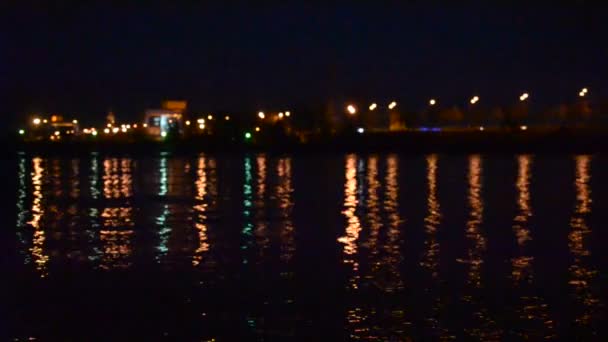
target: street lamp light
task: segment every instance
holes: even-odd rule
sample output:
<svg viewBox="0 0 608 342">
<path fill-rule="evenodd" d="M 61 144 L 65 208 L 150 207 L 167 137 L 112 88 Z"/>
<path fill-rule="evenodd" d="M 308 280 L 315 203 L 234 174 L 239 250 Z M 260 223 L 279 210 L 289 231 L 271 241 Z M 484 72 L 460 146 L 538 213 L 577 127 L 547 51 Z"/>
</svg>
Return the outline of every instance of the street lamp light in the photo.
<svg viewBox="0 0 608 342">
<path fill-rule="evenodd" d="M 39 118 L 34 118 L 33 120 L 33 124 L 35 125 L 39 125 L 41 123 L 41 119 Z"/>
<path fill-rule="evenodd" d="M 285 114 L 286 117 L 290 117 L 290 113 L 291 115 L 290 111 L 286 111 Z"/>
<path fill-rule="evenodd" d="M 529 96 L 529 94 L 527 93 L 523 93 L 519 98 L 522 102 L 527 100 Z"/>
<path fill-rule="evenodd" d="M 352 115 L 356 114 L 357 110 L 355 106 L 351 104 L 349 104 L 346 108 L 347 112 L 351 115 Z"/>
<path fill-rule="evenodd" d="M 260 119 L 264 119 L 265 117 L 265 116 L 264 112 L 260 111 L 259 113 L 258 111 L 258 116 Z"/>
<path fill-rule="evenodd" d="M 436 104 L 436 100 L 434 99 L 430 99 L 429 101 L 429 105 L 434 106 Z"/>
<path fill-rule="evenodd" d="M 376 109 L 377 108 L 377 104 L 376 103 L 372 103 L 369 107 L 369 110 L 372 111 Z"/>
<path fill-rule="evenodd" d="M 388 106 L 388 107 L 390 110 L 394 109 L 397 105 L 398 104 L 394 101 L 392 101 Z"/>
<path fill-rule="evenodd" d="M 588 91 L 588 89 L 586 88 L 581 88 L 583 89 L 579 92 L 579 96 L 582 97 L 586 96 L 586 95 Z"/>
<path fill-rule="evenodd" d="M 473 104 L 477 103 L 479 101 L 479 97 L 477 96 L 473 96 L 475 97 L 471 98 L 470 103 Z"/>
</svg>

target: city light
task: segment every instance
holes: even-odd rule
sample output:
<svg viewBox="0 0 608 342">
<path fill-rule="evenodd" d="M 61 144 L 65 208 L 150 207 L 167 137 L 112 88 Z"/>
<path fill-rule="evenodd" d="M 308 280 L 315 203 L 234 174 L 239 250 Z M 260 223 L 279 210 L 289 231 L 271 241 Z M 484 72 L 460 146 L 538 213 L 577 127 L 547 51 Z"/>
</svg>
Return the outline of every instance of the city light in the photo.
<svg viewBox="0 0 608 342">
<path fill-rule="evenodd" d="M 285 114 L 286 117 L 290 117 L 291 113 L 288 111 L 286 111 Z"/>
<path fill-rule="evenodd" d="M 281 119 L 282 119 L 284 115 L 281 111 L 278 115 L 278 118 Z"/>
<path fill-rule="evenodd" d="M 581 88 L 583 89 L 579 92 L 579 96 L 582 97 L 586 96 L 586 95 L 588 91 L 588 89 L 586 88 Z"/>
<path fill-rule="evenodd" d="M 213 116 L 212 115 L 208 115 L 207 118 L 209 120 L 213 120 Z"/>
<path fill-rule="evenodd" d="M 529 95 L 528 93 L 524 93 L 519 97 L 520 101 L 524 101 L 528 99 Z"/>
<path fill-rule="evenodd" d="M 33 120 L 33 124 L 35 125 L 39 125 L 41 123 L 41 119 L 39 118 L 34 118 Z"/>
<path fill-rule="evenodd" d="M 54 134 L 55 136 L 59 136 L 60 134 L 60 132 L 59 131 L 55 131 Z"/>
<path fill-rule="evenodd" d="M 479 129 L 480 131 L 484 131 L 484 127 L 482 126 L 480 126 Z"/>
<path fill-rule="evenodd" d="M 527 130 L 528 127 L 526 125 L 522 125 L 521 124 L 520 129 L 524 131 Z"/>
<path fill-rule="evenodd" d="M 258 132 L 260 131 L 260 127 L 255 127 L 255 131 Z"/>
<path fill-rule="evenodd" d="M 118 127 L 114 127 L 113 129 L 112 127 L 112 132 L 115 134 L 119 132 L 119 128 Z"/>
<path fill-rule="evenodd" d="M 251 133 L 250 132 L 246 132 L 245 134 L 245 138 L 248 139 L 252 138 L 251 137 Z"/>
<path fill-rule="evenodd" d="M 376 109 L 377 108 L 377 104 L 376 103 L 372 103 L 369 107 L 369 110 L 372 111 Z"/>
<path fill-rule="evenodd" d="M 133 124 L 133 128 L 137 128 L 137 124 Z"/>
<path fill-rule="evenodd" d="M 392 102 L 388 105 L 388 107 L 390 110 L 394 109 L 397 105 L 398 104 L 394 101 Z"/>
<path fill-rule="evenodd" d="M 360 127 L 356 129 L 358 130 L 356 131 L 360 134 L 363 134 L 365 130 L 363 129 L 365 128 Z"/>
<path fill-rule="evenodd" d="M 199 118 L 198 120 L 197 118 L 197 123 L 202 124 L 204 124 L 205 120 L 204 118 Z"/>
<path fill-rule="evenodd" d="M 45 119 L 44 118 L 43 123 L 47 124 L 45 123 L 48 123 L 48 121 L 49 120 Z"/>
<path fill-rule="evenodd" d="M 479 97 L 478 96 L 474 96 L 470 101 L 471 104 L 474 104 L 478 102 L 479 101 Z"/>
<path fill-rule="evenodd" d="M 190 126 L 191 122 L 188 120 L 184 123 L 188 126 Z"/>
<path fill-rule="evenodd" d="M 123 133 L 127 132 L 127 128 L 126 127 L 122 127 L 121 130 Z"/>
<path fill-rule="evenodd" d="M 147 123 L 143 123 L 143 127 L 146 128 L 147 128 L 148 124 L 147 126 Z"/>
<path fill-rule="evenodd" d="M 199 129 L 201 129 L 201 130 L 205 128 L 205 124 L 204 123 L 200 123 L 202 124 L 199 124 Z"/>
<path fill-rule="evenodd" d="M 105 128 L 104 131 L 105 134 L 109 134 L 110 133 L 110 129 L 109 128 Z"/>
<path fill-rule="evenodd" d="M 226 115 L 224 119 L 227 121 L 231 120 L 230 119 L 230 116 Z"/>
<path fill-rule="evenodd" d="M 434 99 L 430 99 L 429 101 L 429 105 L 434 106 L 436 104 L 436 100 Z"/>
<path fill-rule="evenodd" d="M 264 119 L 265 117 L 265 116 L 264 112 L 260 112 L 262 111 L 258 112 L 258 116 L 260 119 Z"/>
<path fill-rule="evenodd" d="M 78 124 L 78 120 L 75 119 L 71 122 L 74 124 Z"/>
<path fill-rule="evenodd" d="M 159 134 L 161 134 L 161 137 L 165 138 L 167 136 L 167 132 L 165 131 L 163 131 Z"/>
<path fill-rule="evenodd" d="M 129 124 L 127 124 L 126 127 L 127 129 L 131 129 L 131 125 Z"/>
<path fill-rule="evenodd" d="M 91 134 L 94 136 L 98 136 L 96 135 L 98 134 L 96 130 L 93 130 Z"/>
<path fill-rule="evenodd" d="M 18 135 L 24 135 L 25 133 L 26 132 L 22 129 L 19 129 L 18 133 L 20 134 Z"/>
<path fill-rule="evenodd" d="M 347 112 L 352 115 L 356 114 L 357 110 L 355 106 L 351 104 L 346 107 Z"/>
</svg>

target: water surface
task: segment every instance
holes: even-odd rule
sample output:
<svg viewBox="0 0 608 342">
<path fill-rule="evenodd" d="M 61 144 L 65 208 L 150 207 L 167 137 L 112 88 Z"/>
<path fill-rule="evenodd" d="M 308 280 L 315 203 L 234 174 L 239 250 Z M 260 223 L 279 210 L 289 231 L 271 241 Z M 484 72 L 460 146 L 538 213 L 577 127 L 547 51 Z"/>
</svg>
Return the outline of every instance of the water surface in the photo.
<svg viewBox="0 0 608 342">
<path fill-rule="evenodd" d="M 14 285 L 8 312 L 10 338 L 67 339 L 85 340 L 92 336 L 109 339 L 228 340 L 365 340 L 452 339 L 501 340 L 548 338 L 598 340 L 606 337 L 607 240 L 608 158 L 589 155 L 536 156 L 433 155 L 359 154 L 324 156 L 301 156 L 256 154 L 175 156 L 165 153 L 150 157 L 116 157 L 92 153 L 86 157 L 73 158 L 23 154 L 3 164 L 12 170 L 17 193 L 4 193 L 6 205 L 16 206 L 16 221 L 5 220 L 12 252 L 5 273 Z"/>
</svg>

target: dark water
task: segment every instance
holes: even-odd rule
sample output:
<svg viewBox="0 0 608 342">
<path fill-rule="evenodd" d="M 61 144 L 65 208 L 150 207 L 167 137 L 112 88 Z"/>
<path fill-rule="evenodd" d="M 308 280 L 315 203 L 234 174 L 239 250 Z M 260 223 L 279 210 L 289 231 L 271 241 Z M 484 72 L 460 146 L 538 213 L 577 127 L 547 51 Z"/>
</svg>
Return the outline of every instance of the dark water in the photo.
<svg viewBox="0 0 608 342">
<path fill-rule="evenodd" d="M 3 194 L 6 206 L 16 207 L 16 214 L 4 220 L 11 253 L 5 261 L 4 283 L 11 283 L 7 325 L 10 338 L 50 340 L 304 340 L 308 341 L 357 339 L 368 340 L 512 340 L 545 338 L 599 340 L 606 337 L 608 193 L 608 159 L 600 156 L 476 156 L 345 155 L 341 156 L 199 155 L 187 157 L 166 154 L 145 158 L 116 158 L 93 154 L 85 158 L 57 158 L 20 154 L 16 160 L 4 161 L 17 191 Z"/>
</svg>

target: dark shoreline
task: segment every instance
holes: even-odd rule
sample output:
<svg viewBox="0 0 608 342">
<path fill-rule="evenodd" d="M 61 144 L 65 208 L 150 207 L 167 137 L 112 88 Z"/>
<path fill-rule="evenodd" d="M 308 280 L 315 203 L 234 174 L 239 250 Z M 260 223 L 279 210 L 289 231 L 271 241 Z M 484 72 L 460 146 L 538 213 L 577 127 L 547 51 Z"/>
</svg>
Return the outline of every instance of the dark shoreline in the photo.
<svg viewBox="0 0 608 342">
<path fill-rule="evenodd" d="M 318 137 L 314 140 L 304 143 L 287 140 L 282 140 L 275 142 L 209 139 L 185 139 L 173 141 L 114 141 L 110 140 L 50 142 L 27 142 L 19 141 L 5 142 L 5 146 L 14 146 L 13 150 L 17 153 L 67 154 L 74 155 L 96 152 L 103 154 L 120 154 L 141 155 L 168 152 L 179 155 L 204 152 L 215 153 L 245 153 L 252 152 L 313 154 L 358 152 L 365 153 L 389 153 L 412 154 L 435 153 L 455 154 L 472 153 L 494 154 L 529 153 L 557 154 L 570 153 L 597 153 L 608 152 L 608 130 L 586 130 L 584 131 L 563 131 L 541 132 L 526 131 L 474 132 L 427 132 L 381 133 L 328 137 Z"/>
</svg>

